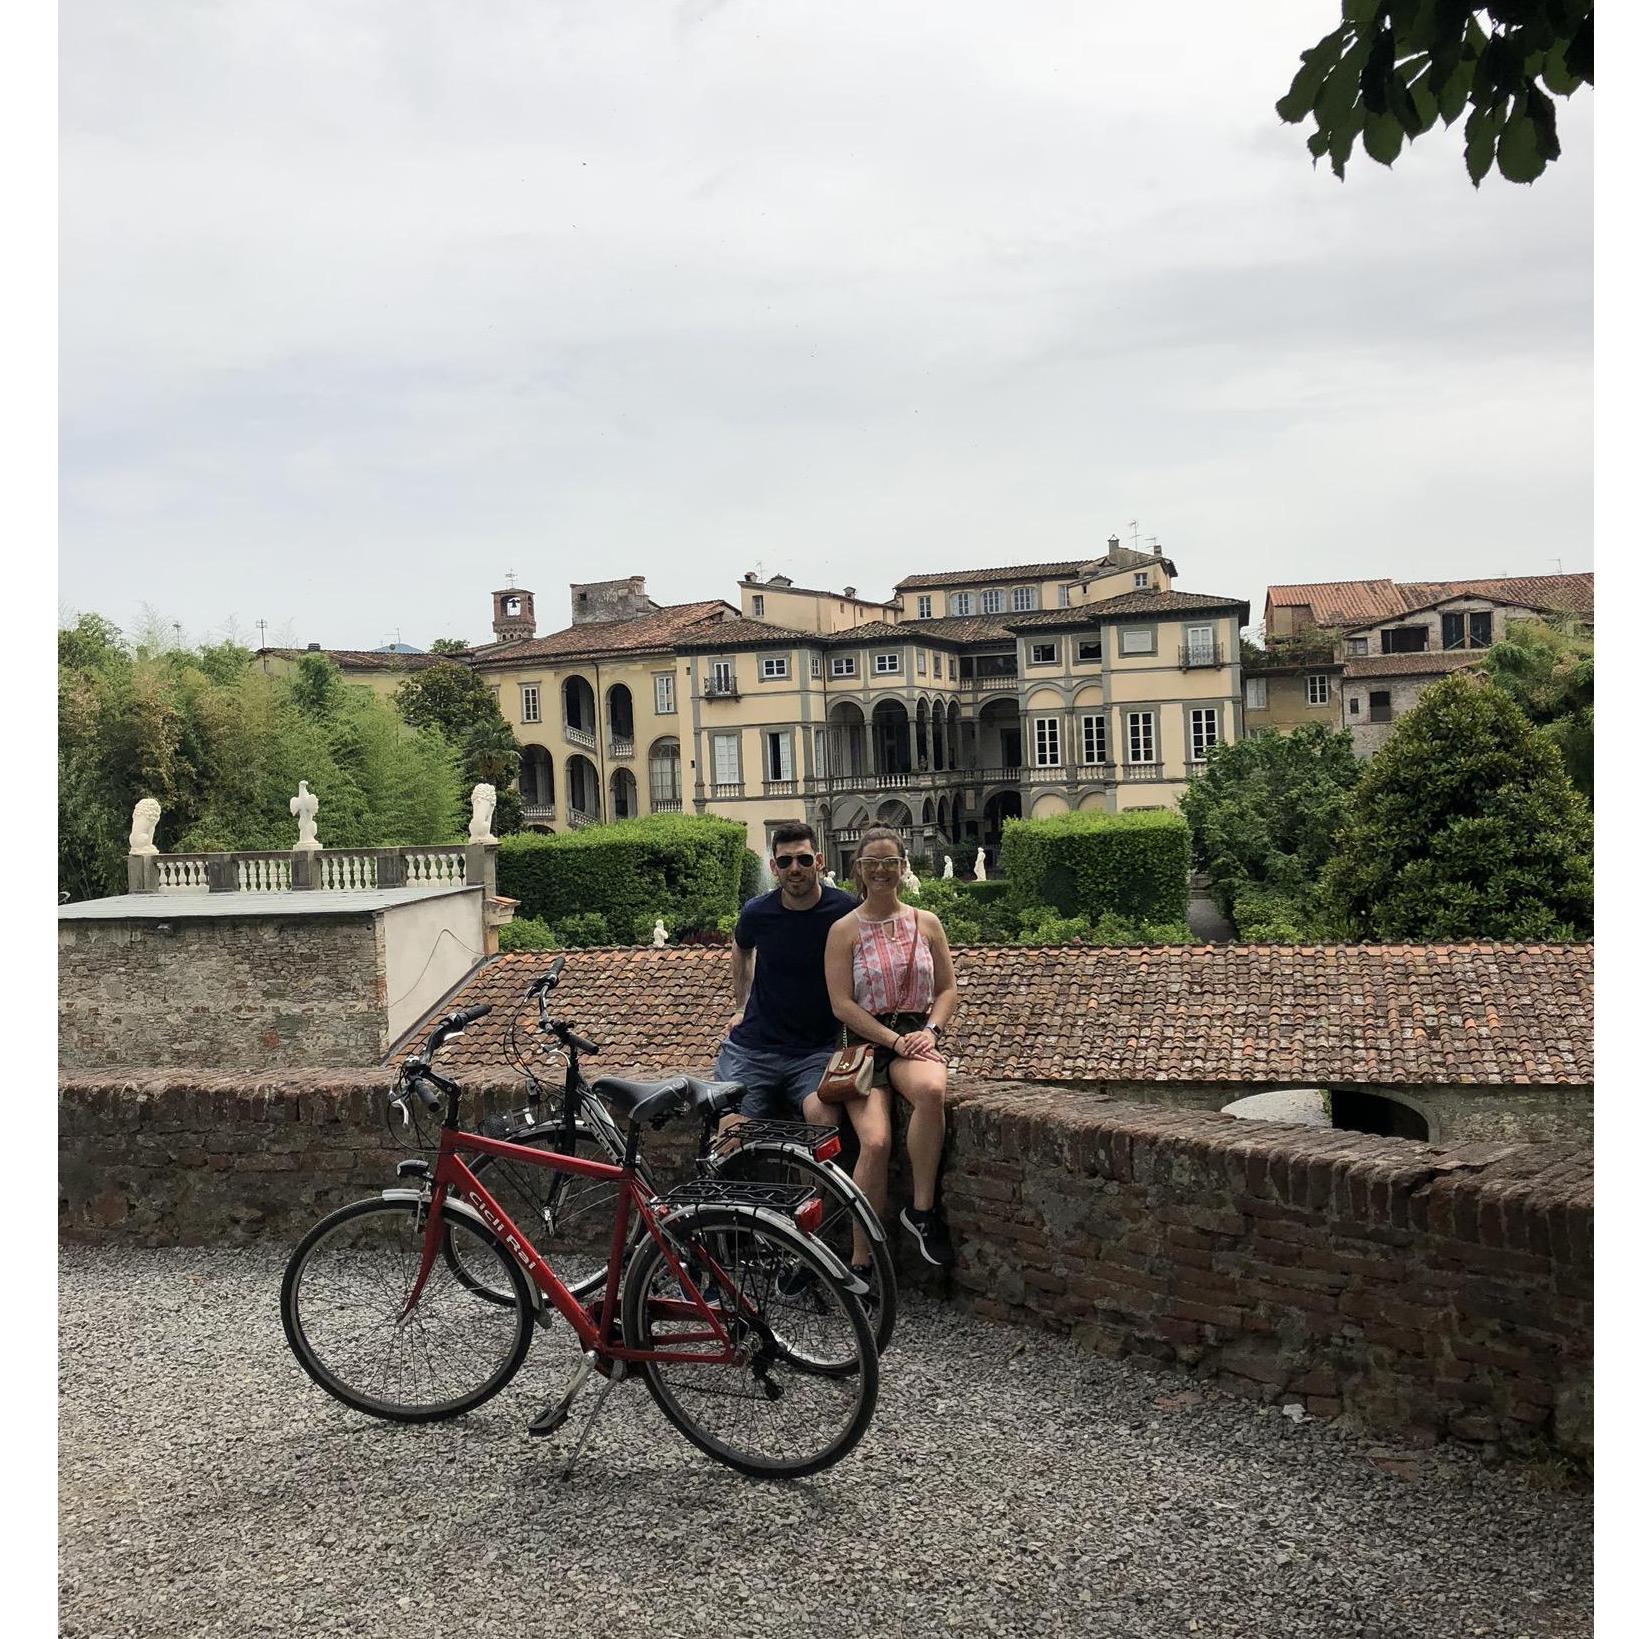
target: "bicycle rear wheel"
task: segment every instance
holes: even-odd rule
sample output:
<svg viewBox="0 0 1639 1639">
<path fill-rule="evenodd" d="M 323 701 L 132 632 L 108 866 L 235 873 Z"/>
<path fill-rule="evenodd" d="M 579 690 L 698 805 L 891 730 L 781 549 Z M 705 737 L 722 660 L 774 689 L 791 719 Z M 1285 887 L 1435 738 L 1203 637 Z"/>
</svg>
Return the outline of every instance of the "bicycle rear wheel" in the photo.
<svg viewBox="0 0 1639 1639">
<path fill-rule="evenodd" d="M 855 1239 L 864 1242 L 871 1264 L 870 1289 L 862 1300 L 879 1354 L 885 1351 L 891 1339 L 897 1314 L 897 1278 L 886 1236 L 865 1198 L 848 1174 L 835 1165 L 789 1147 L 751 1147 L 731 1152 L 713 1164 L 717 1176 L 726 1179 L 813 1187 L 822 1202 L 822 1217 L 813 1237 L 827 1246 L 845 1265 L 856 1262 Z"/>
<path fill-rule="evenodd" d="M 829 1467 L 854 1448 L 871 1420 L 880 1380 L 871 1328 L 857 1298 L 839 1285 L 796 1227 L 768 1217 L 706 1211 L 663 1229 L 678 1258 L 703 1276 L 693 1277 L 737 1345 L 736 1360 L 725 1365 L 700 1361 L 650 1362 L 640 1368 L 661 1411 L 689 1440 L 720 1462 L 758 1478 L 797 1478 Z M 688 1296 L 653 1238 L 639 1245 L 625 1280 L 622 1309 L 623 1337 L 638 1349 L 666 1348 L 671 1335 L 701 1330 L 700 1319 L 667 1315 L 661 1306 Z M 797 1302 L 780 1296 L 781 1281 L 795 1268 L 809 1277 L 822 1302 Z M 701 1344 L 675 1344 L 681 1349 L 703 1350 Z"/>
<path fill-rule="evenodd" d="M 401 1198 L 374 1198 L 343 1207 L 318 1223 L 295 1249 L 282 1280 L 280 1307 L 286 1338 L 300 1365 L 325 1391 L 352 1408 L 390 1420 L 415 1423 L 448 1419 L 482 1404 L 508 1384 L 526 1357 L 534 1325 L 530 1287 L 519 1265 L 484 1226 L 446 1214 L 445 1241 L 458 1247 L 462 1267 L 480 1273 L 486 1284 L 509 1295 L 505 1305 L 482 1302 L 437 1259 L 414 1309 L 403 1313 L 419 1267 L 425 1236 L 425 1203 Z"/>
</svg>

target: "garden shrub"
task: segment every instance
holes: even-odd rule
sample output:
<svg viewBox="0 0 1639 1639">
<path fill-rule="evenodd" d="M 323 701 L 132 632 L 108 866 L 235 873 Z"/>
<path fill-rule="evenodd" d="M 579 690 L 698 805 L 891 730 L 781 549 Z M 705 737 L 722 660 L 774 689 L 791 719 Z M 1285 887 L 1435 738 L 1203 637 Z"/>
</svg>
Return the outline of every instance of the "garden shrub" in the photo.
<svg viewBox="0 0 1639 1639">
<path fill-rule="evenodd" d="M 1002 858 L 1006 884 L 1016 905 L 1048 905 L 1065 917 L 1085 916 L 1093 922 L 1108 912 L 1155 923 L 1182 923 L 1187 913 L 1191 832 L 1176 812 L 1144 810 L 1127 813 L 1078 812 L 1037 820 L 1007 820 L 1003 827 Z"/>
<path fill-rule="evenodd" d="M 1238 937 L 1245 942 L 1280 944 L 1314 943 L 1329 938 L 1324 917 L 1312 894 L 1301 892 L 1285 892 L 1264 886 L 1242 886 L 1235 899 L 1233 916 Z"/>
<path fill-rule="evenodd" d="M 763 862 L 755 852 L 748 848 L 742 851 L 737 903 L 741 905 L 762 892 Z"/>
<path fill-rule="evenodd" d="M 559 948 L 548 923 L 538 918 L 515 918 L 498 929 L 498 944 L 500 952 L 519 951 L 544 951 Z"/>
<path fill-rule="evenodd" d="M 555 836 L 526 833 L 500 839 L 497 864 L 499 892 L 518 900 L 520 916 L 544 918 L 559 930 L 565 917 L 595 912 L 605 920 L 607 937 L 618 943 L 647 943 L 657 914 L 673 936 L 716 926 L 719 918 L 738 911 L 746 850 L 744 825 L 712 816 L 661 815 L 584 828 Z"/>
<path fill-rule="evenodd" d="M 612 940 L 608 922 L 602 913 L 594 911 L 568 914 L 553 924 L 553 931 L 559 943 L 566 948 L 586 948 L 606 946 L 620 941 Z"/>
</svg>

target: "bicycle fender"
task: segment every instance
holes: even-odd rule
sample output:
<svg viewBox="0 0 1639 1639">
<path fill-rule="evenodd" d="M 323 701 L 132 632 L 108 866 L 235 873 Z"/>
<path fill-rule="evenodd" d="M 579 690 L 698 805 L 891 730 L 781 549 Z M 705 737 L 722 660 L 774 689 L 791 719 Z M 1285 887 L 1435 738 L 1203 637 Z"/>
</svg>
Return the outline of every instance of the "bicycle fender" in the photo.
<svg viewBox="0 0 1639 1639">
<path fill-rule="evenodd" d="M 797 1156 L 813 1162 L 819 1166 L 830 1168 L 835 1175 L 840 1191 L 849 1196 L 854 1209 L 858 1211 L 879 1240 L 887 1240 L 884 1227 L 864 1193 L 847 1172 L 833 1162 L 818 1162 L 810 1148 L 794 1141 L 773 1139 L 746 1143 L 735 1153 Z"/>
<path fill-rule="evenodd" d="M 446 1194 L 442 1209 L 446 1217 L 454 1216 L 478 1225 L 493 1237 L 494 1231 L 471 1206 L 450 1194 Z M 544 1307 L 542 1296 L 531 1272 L 521 1259 L 514 1258 L 524 1277 L 537 1313 Z M 423 1201 L 425 1197 L 419 1190 L 389 1189 L 380 1192 L 382 1199 L 393 1200 Z"/>
<path fill-rule="evenodd" d="M 869 1283 L 855 1276 L 845 1263 L 824 1243 L 804 1233 L 791 1217 L 762 1206 L 738 1205 L 731 1203 L 700 1203 L 673 1210 L 662 1221 L 662 1228 L 685 1227 L 697 1221 L 716 1222 L 729 1218 L 755 1224 L 772 1223 L 796 1233 L 836 1282 L 857 1296 L 862 1296 L 869 1291 Z"/>
</svg>

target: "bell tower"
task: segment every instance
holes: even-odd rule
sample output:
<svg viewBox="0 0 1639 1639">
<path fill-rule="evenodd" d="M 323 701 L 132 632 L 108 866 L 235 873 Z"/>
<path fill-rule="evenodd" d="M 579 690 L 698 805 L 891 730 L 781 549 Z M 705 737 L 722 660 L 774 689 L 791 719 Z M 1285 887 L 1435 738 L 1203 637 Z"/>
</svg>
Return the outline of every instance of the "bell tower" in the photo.
<svg viewBox="0 0 1639 1639">
<path fill-rule="evenodd" d="M 492 592 L 493 608 L 492 629 L 498 641 L 529 639 L 535 637 L 536 623 L 532 592 L 509 584 L 507 588 Z"/>
</svg>

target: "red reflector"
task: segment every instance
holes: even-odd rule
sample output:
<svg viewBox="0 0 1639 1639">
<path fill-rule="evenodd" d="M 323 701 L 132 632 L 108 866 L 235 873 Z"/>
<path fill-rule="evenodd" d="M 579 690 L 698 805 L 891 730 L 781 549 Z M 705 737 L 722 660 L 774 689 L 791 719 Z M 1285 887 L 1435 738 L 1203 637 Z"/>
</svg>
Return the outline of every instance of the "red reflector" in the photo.
<svg viewBox="0 0 1639 1639">
<path fill-rule="evenodd" d="M 823 1202 L 816 1196 L 798 1208 L 795 1214 L 795 1221 L 804 1232 L 811 1234 L 816 1232 L 820 1225 L 823 1214 Z"/>
<path fill-rule="evenodd" d="M 840 1155 L 842 1146 L 840 1136 L 834 1134 L 816 1145 L 812 1152 L 816 1160 L 823 1162 L 827 1162 Z"/>
</svg>

